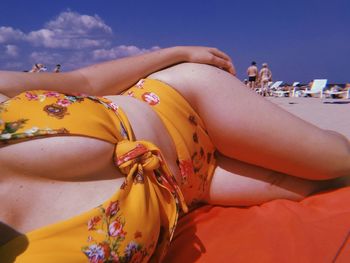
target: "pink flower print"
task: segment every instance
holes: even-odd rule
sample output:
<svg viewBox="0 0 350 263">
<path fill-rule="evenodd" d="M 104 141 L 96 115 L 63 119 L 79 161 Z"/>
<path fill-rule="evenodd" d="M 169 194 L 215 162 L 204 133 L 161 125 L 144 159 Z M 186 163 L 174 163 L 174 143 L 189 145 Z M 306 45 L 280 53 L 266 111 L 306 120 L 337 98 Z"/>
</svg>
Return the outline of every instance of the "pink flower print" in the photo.
<svg viewBox="0 0 350 263">
<path fill-rule="evenodd" d="M 120 209 L 119 205 L 119 201 L 113 201 L 112 203 L 111 201 L 105 212 L 106 214 L 106 216 L 114 216 Z"/>
<path fill-rule="evenodd" d="M 123 224 L 122 226 L 121 222 L 116 220 L 117 221 L 113 221 L 109 226 L 108 232 L 110 236 L 115 237 L 119 237 L 124 238 L 126 234 L 123 229 Z"/>
<path fill-rule="evenodd" d="M 57 104 L 63 107 L 68 107 L 71 103 L 71 101 L 67 99 L 59 99 L 57 102 Z"/>
<path fill-rule="evenodd" d="M 28 92 L 26 92 L 25 95 L 28 100 L 38 100 L 38 95 L 34 93 Z"/>
<path fill-rule="evenodd" d="M 160 103 L 160 98 L 155 93 L 151 92 L 147 92 L 142 95 L 142 99 L 150 105 L 152 106 L 156 105 Z"/>
<path fill-rule="evenodd" d="M 94 217 L 88 221 L 88 228 L 89 232 L 91 230 L 95 230 L 95 227 L 97 223 L 101 220 L 101 217 L 97 216 Z"/>
<path fill-rule="evenodd" d="M 145 81 L 146 80 L 143 79 L 139 80 L 135 86 L 138 88 L 142 89 L 144 85 Z"/>
<path fill-rule="evenodd" d="M 52 91 L 48 91 L 44 93 L 46 96 L 47 97 L 55 97 L 57 98 L 61 95 L 59 93 Z"/>
</svg>

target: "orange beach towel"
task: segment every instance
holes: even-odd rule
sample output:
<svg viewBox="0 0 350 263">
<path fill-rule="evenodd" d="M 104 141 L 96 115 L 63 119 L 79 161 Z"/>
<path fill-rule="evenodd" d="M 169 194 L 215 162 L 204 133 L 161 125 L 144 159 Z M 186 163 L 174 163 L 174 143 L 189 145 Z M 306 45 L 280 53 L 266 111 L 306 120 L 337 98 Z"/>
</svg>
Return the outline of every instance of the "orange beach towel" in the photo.
<svg viewBox="0 0 350 263">
<path fill-rule="evenodd" d="M 170 263 L 181 262 L 235 262 L 244 263 L 257 262 L 262 263 L 281 262 L 308 263 L 312 262 L 323 263 L 341 263 L 350 262 L 350 187 L 347 187 L 311 196 L 300 202 L 296 202 L 285 200 L 277 200 L 266 203 L 260 206 L 254 206 L 246 208 L 204 206 L 182 218 L 179 223 L 168 255 L 165 261 Z"/>
</svg>

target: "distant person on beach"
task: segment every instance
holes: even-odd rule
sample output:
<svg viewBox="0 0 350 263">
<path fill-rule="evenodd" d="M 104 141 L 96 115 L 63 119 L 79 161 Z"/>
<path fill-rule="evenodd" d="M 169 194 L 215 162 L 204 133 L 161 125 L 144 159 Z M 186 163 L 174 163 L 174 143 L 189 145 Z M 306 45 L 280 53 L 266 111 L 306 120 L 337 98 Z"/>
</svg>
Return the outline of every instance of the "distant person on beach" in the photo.
<svg viewBox="0 0 350 263">
<path fill-rule="evenodd" d="M 57 64 L 53 71 L 55 73 L 59 73 L 61 70 L 61 65 L 59 64 Z"/>
<path fill-rule="evenodd" d="M 331 94 L 330 96 L 335 99 L 344 98 L 349 98 L 350 96 L 350 86 L 349 84 L 345 84 L 343 85 L 334 85 L 330 88 Z"/>
<path fill-rule="evenodd" d="M 36 73 L 43 72 L 47 71 L 47 69 L 44 65 L 40 63 L 37 63 L 33 65 L 31 70 L 28 72 L 32 73 Z"/>
<path fill-rule="evenodd" d="M 248 88 L 249 86 L 249 84 L 248 79 L 244 79 L 243 82 Z"/>
<path fill-rule="evenodd" d="M 343 91 L 343 88 L 337 85 L 333 85 L 330 89 L 331 92 L 335 93 Z M 336 99 L 336 98 L 340 98 L 342 97 L 341 94 L 331 94 L 331 98 Z"/>
<path fill-rule="evenodd" d="M 250 66 L 249 66 L 247 70 L 248 80 L 248 87 L 252 88 L 250 89 L 255 89 L 258 75 L 258 69 L 255 61 L 252 61 Z"/>
<path fill-rule="evenodd" d="M 35 73 L 40 71 L 39 70 L 41 66 L 42 65 L 37 63 L 32 66 L 32 68 L 27 72 L 31 73 Z"/>
<path fill-rule="evenodd" d="M 260 87 L 261 85 L 262 94 L 263 96 L 267 96 L 269 93 L 269 82 L 272 81 L 272 73 L 270 69 L 269 68 L 267 63 L 263 63 L 262 66 L 262 68 L 259 73 Z"/>
</svg>

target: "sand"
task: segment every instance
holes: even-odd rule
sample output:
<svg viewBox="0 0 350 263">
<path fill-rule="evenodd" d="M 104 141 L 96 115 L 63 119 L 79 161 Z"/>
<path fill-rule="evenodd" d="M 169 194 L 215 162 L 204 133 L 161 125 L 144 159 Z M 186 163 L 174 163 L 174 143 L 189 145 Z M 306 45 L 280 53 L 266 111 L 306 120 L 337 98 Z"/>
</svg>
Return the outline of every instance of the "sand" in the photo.
<svg viewBox="0 0 350 263">
<path fill-rule="evenodd" d="M 350 139 L 350 99 L 324 99 L 308 97 L 309 98 L 299 97 L 265 97 L 270 101 L 276 104 L 291 113 L 303 119 L 312 123 L 321 128 L 332 130 L 339 132 L 346 136 Z"/>
</svg>

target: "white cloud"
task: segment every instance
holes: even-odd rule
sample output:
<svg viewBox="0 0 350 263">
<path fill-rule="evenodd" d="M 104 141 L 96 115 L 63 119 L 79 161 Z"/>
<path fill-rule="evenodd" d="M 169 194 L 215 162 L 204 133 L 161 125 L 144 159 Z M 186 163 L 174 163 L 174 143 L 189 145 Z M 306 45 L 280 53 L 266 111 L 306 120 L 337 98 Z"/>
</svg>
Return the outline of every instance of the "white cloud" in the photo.
<svg viewBox="0 0 350 263">
<path fill-rule="evenodd" d="M 110 40 L 113 35 L 112 29 L 98 16 L 81 15 L 78 13 L 70 11 L 66 11 L 59 14 L 57 18 L 45 24 L 43 28 L 33 31 L 26 34 L 19 30 L 4 26 L 0 27 L 0 43 L 9 43 L 20 40 L 30 42 L 32 45 L 41 47 L 50 48 L 76 49 L 87 48 L 101 48 L 106 47 L 110 44 Z"/>
<path fill-rule="evenodd" d="M 85 48 L 92 48 L 105 47 L 110 44 L 110 39 L 113 34 L 112 30 L 109 26 L 105 24 L 101 18 L 97 16 L 81 15 L 75 12 L 68 11 L 60 13 L 57 18 L 47 23 L 44 28 L 29 33 L 26 38 L 29 42 L 36 46 L 42 46 L 48 48 L 80 49 Z"/>
<path fill-rule="evenodd" d="M 11 57 L 17 57 L 18 55 L 19 50 L 17 46 L 13 45 L 6 45 L 5 47 L 6 51 L 5 49 L 5 54 Z"/>
<path fill-rule="evenodd" d="M 108 34 L 112 34 L 112 29 L 104 23 L 104 21 L 98 16 L 81 15 L 75 12 L 70 11 L 66 11 L 61 13 L 56 19 L 47 23 L 46 26 L 48 29 L 55 30 L 70 31 L 81 34 L 95 30 L 104 32 Z"/>
<path fill-rule="evenodd" d="M 110 49 L 99 49 L 92 51 L 92 56 L 95 61 L 113 59 L 141 54 L 160 49 L 160 47 L 156 46 L 155 46 L 150 49 L 138 48 L 140 47 L 133 46 L 119 45 L 121 46 L 117 46 Z"/>
<path fill-rule="evenodd" d="M 103 61 L 107 60 L 136 55 L 159 49 L 161 47 L 155 46 L 148 49 L 130 45 L 116 45 L 112 46 L 112 41 L 115 41 L 112 29 L 97 15 L 83 15 L 69 10 L 59 14 L 57 17 L 46 23 L 42 28 L 26 33 L 14 28 L 2 26 L 0 28 L 0 47 L 0 67 L 15 69 L 17 64 L 18 70 L 23 70 L 23 64 L 30 68 L 33 63 L 43 63 L 50 69 L 57 64 L 61 64 L 64 71 L 71 70 Z M 16 63 L 15 59 L 20 58 L 20 62 Z M 18 55 L 20 50 L 21 56 Z"/>
<path fill-rule="evenodd" d="M 0 43 L 6 43 L 23 39 L 25 36 L 25 35 L 22 31 L 15 29 L 14 29 L 11 27 L 7 27 L 1 26 L 0 29 Z"/>
<path fill-rule="evenodd" d="M 27 39 L 29 41 L 35 46 L 42 46 L 48 48 L 58 48 L 71 49 L 94 48 L 108 45 L 109 41 L 105 39 L 93 39 L 93 35 L 89 37 L 91 38 L 81 37 L 75 34 L 76 35 L 71 35 L 67 32 L 52 31 L 47 29 L 42 29 L 37 31 L 33 31 L 28 34 Z"/>
</svg>

